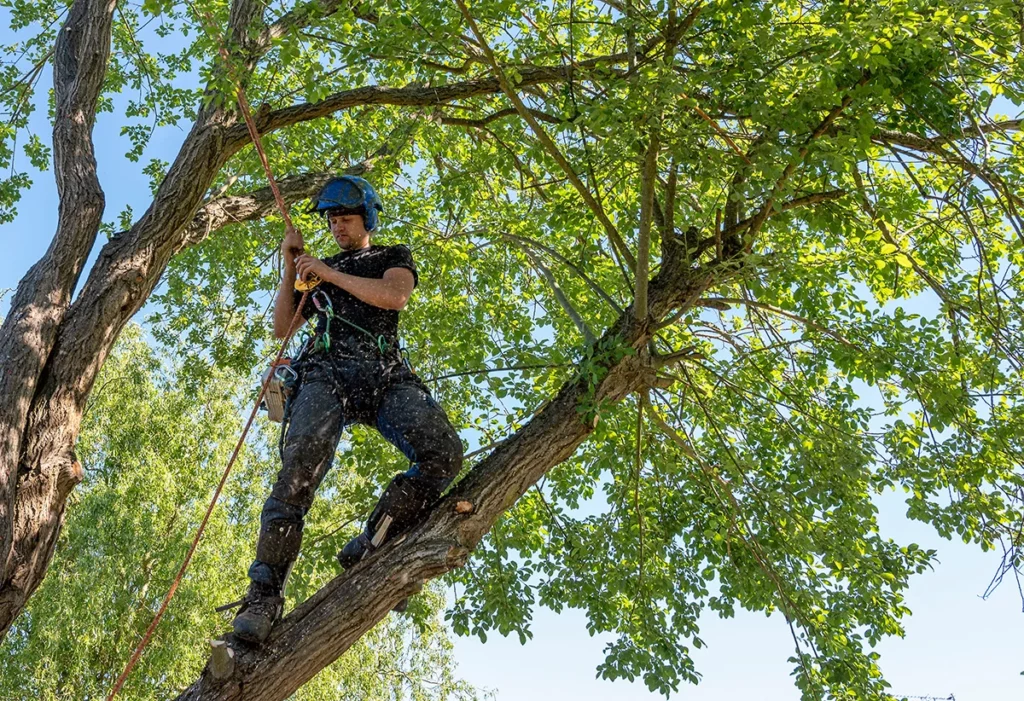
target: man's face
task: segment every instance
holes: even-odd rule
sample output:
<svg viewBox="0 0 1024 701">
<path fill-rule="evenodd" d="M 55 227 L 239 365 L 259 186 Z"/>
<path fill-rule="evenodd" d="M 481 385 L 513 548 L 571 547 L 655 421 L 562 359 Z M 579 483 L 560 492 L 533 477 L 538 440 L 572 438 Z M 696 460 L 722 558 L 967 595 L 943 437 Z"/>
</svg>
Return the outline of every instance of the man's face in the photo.
<svg viewBox="0 0 1024 701">
<path fill-rule="evenodd" d="M 343 251 L 355 250 L 366 247 L 369 243 L 370 234 L 366 231 L 362 215 L 356 214 L 331 214 L 328 218 L 330 230 L 336 242 Z"/>
</svg>

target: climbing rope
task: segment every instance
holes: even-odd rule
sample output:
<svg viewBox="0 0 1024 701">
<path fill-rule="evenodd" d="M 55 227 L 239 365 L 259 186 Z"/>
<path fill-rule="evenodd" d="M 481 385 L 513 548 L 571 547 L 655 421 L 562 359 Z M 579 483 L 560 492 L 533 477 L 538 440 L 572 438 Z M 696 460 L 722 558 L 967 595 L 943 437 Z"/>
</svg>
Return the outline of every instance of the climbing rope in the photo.
<svg viewBox="0 0 1024 701">
<path fill-rule="evenodd" d="M 192 558 L 236 459 L 251 427 L 273 373 L 268 373 L 260 388 L 257 398 L 240 437 L 228 462 L 186 556 L 159 609 L 106 700 L 112 701 L 122 687 L 149 641 L 175 593 Z M 274 196 L 276 205 L 288 228 L 293 226 L 286 205 L 271 171 L 260 135 L 252 118 L 244 90 L 240 82 L 236 81 L 238 104 Z M 272 365 L 275 368 L 280 361 L 294 333 L 310 291 L 319 283 L 319 278 L 296 282 L 296 288 L 301 290 L 303 294 L 289 325 L 288 331 Z M 227 51 L 221 46 L 221 55 L 228 61 Z"/>
</svg>

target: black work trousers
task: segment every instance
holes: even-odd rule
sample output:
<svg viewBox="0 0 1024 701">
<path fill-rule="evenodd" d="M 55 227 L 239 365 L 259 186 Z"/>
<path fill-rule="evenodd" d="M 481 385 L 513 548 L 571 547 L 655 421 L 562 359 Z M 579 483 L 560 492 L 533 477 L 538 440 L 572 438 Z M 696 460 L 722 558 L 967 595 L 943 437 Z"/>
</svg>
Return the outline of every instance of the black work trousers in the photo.
<svg viewBox="0 0 1024 701">
<path fill-rule="evenodd" d="M 318 352 L 298 365 L 300 379 L 296 395 L 292 399 L 289 423 L 282 450 L 282 468 L 263 509 L 256 558 L 248 572 L 252 582 L 280 591 L 300 548 L 304 518 L 318 488 L 331 465 L 344 428 L 355 422 L 373 426 L 411 461 L 411 469 L 399 476 L 428 504 L 436 500 L 462 467 L 463 444 L 443 411 L 420 380 L 398 358 L 386 359 L 378 355 L 365 357 L 333 357 Z"/>
</svg>

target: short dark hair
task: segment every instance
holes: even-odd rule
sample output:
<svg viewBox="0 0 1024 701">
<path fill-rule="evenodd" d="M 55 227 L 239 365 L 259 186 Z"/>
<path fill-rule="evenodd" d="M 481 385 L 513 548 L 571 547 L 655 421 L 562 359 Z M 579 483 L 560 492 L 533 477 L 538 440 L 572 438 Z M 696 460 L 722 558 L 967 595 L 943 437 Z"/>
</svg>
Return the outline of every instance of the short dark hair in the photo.
<svg viewBox="0 0 1024 701">
<path fill-rule="evenodd" d="M 350 208 L 346 207 L 337 207 L 329 209 L 323 212 L 324 216 L 328 218 L 332 216 L 358 215 L 361 216 L 366 214 L 366 208 L 362 205 Z"/>
</svg>

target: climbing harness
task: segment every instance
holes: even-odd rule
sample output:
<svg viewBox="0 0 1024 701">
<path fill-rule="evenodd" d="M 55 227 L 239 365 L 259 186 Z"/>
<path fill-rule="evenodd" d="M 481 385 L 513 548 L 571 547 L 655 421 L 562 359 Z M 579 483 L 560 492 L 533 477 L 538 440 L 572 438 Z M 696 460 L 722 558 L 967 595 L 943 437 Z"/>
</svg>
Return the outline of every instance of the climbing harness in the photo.
<svg viewBox="0 0 1024 701">
<path fill-rule="evenodd" d="M 319 329 L 312 347 L 313 351 L 329 352 L 331 343 L 330 336 L 331 321 L 336 319 L 361 333 L 371 340 L 374 346 L 382 356 L 386 356 L 391 346 L 384 334 L 375 334 L 340 315 L 336 314 L 329 296 L 322 290 L 317 290 L 311 295 L 311 300 L 315 308 L 324 320 L 323 328 Z"/>
</svg>

